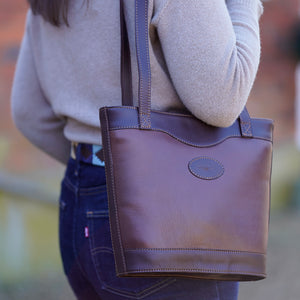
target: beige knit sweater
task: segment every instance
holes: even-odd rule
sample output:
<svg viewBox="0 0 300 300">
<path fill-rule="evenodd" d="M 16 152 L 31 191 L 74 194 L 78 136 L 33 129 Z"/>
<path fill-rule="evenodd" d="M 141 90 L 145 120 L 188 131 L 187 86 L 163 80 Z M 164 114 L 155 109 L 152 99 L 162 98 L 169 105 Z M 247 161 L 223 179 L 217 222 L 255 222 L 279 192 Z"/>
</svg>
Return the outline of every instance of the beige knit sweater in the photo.
<svg viewBox="0 0 300 300">
<path fill-rule="evenodd" d="M 12 92 L 12 111 L 14 122 L 19 129 L 32 143 L 63 163 L 68 160 L 70 148 L 70 141 L 101 144 L 101 136 L 99 126 L 98 109 L 103 106 L 121 105 L 120 76 L 120 65 L 119 0 L 90 0 L 88 6 L 81 0 L 73 0 L 70 8 L 69 17 L 70 27 L 64 26 L 57 28 L 44 21 L 41 17 L 28 12 L 25 32 L 17 65 Z M 152 75 L 152 108 L 162 110 L 181 109 L 185 106 L 197 117 L 214 126 L 228 126 L 238 117 L 246 102 L 256 75 L 260 55 L 259 18 L 262 12 L 261 0 L 150 0 L 149 15 L 151 43 L 150 52 Z M 125 0 L 125 12 L 128 29 L 132 59 L 134 98 L 136 102 L 137 94 L 137 69 L 135 56 L 134 27 L 134 0 Z"/>
</svg>

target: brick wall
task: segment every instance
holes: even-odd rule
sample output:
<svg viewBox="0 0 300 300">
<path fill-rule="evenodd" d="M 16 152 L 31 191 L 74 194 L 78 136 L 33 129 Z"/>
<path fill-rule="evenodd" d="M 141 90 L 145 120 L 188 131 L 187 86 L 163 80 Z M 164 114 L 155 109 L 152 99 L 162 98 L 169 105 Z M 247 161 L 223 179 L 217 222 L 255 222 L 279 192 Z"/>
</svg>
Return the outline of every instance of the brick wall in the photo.
<svg viewBox="0 0 300 300">
<path fill-rule="evenodd" d="M 9 98 L 15 64 L 18 52 L 19 45 L 23 34 L 23 30 L 25 19 L 25 13 L 27 5 L 25 0 L 0 0 L 0 92 L 1 104 L 0 131 L 5 130 L 12 125 L 9 118 Z"/>
<path fill-rule="evenodd" d="M 272 0 L 264 2 L 264 13 L 261 20 L 261 29 L 262 49 L 261 62 L 256 81 L 248 103 L 248 108 L 252 115 L 275 119 L 275 143 L 282 143 L 293 139 L 294 131 L 294 91 L 295 87 L 294 82 L 294 75 L 296 64 L 295 60 L 286 49 L 289 48 L 291 30 L 298 17 L 298 0 Z"/>
</svg>

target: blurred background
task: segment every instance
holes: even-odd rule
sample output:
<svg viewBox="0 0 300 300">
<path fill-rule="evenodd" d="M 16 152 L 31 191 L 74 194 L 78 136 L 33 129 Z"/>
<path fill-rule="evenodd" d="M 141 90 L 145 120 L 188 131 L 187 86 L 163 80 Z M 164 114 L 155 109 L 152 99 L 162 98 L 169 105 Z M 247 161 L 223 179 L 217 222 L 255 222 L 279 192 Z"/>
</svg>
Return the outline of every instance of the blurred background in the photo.
<svg viewBox="0 0 300 300">
<path fill-rule="evenodd" d="M 47 300 L 74 299 L 63 273 L 59 255 L 58 240 L 58 210 L 57 203 L 60 180 L 63 175 L 63 166 L 53 160 L 29 144 L 15 129 L 10 116 L 10 94 L 14 70 L 23 33 L 27 7 L 26 0 L 0 0 L 0 296 L 0 300 L 27 299 L 42 299 Z M 248 110 L 252 116 L 270 118 L 275 121 L 271 216 L 268 255 L 268 278 L 259 282 L 241 283 L 240 300 L 254 299 L 259 300 L 271 299 L 276 300 L 300 300 L 300 151 L 300 112 L 300 103 L 300 69 L 297 65 L 300 54 L 300 29 L 299 16 L 300 6 L 297 0 L 264 0 L 264 14 L 261 20 L 262 52 L 260 69 L 248 103 Z"/>
</svg>

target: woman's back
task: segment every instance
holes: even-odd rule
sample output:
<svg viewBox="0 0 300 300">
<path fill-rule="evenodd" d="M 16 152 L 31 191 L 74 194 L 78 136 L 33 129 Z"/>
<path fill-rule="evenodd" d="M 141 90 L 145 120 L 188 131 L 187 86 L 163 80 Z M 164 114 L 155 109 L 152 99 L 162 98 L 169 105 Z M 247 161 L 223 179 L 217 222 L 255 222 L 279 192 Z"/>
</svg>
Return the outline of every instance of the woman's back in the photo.
<svg viewBox="0 0 300 300">
<path fill-rule="evenodd" d="M 119 0 L 105 1 L 89 1 L 75 0 L 70 2 L 68 17 L 69 27 L 65 26 L 55 27 L 29 11 L 26 31 L 18 63 L 12 97 L 14 118 L 17 125 L 30 140 L 34 140 L 42 149 L 49 148 L 46 141 L 51 141 L 53 148 L 50 154 L 61 160 L 66 160 L 67 146 L 59 154 L 53 144 L 57 139 L 51 138 L 53 126 L 62 126 L 64 130 L 64 137 L 70 141 L 101 144 L 98 115 L 98 109 L 103 106 L 121 105 L 120 74 L 120 49 Z M 190 0 L 149 0 L 150 34 L 151 40 L 150 55 L 152 74 L 152 101 L 154 110 L 175 110 L 187 108 L 199 118 L 210 124 L 218 126 L 229 126 L 237 117 L 245 104 L 256 74 L 260 51 L 258 20 L 262 11 L 260 1 L 248 0 L 214 0 L 208 1 Z M 126 21 L 131 49 L 134 99 L 137 99 L 137 84 L 138 76 L 135 56 L 134 9 L 134 0 L 124 1 Z M 29 112 L 37 108 L 37 101 L 44 114 L 43 119 L 32 116 L 30 123 L 23 122 Z M 24 98 L 28 98 L 26 107 L 20 108 Z M 40 130 L 42 121 L 44 130 Z"/>
<path fill-rule="evenodd" d="M 162 299 L 190 300 L 237 299 L 238 283 L 212 280 L 195 280 L 179 278 L 117 278 L 116 273 L 110 231 L 106 185 L 106 172 L 98 155 L 101 148 L 101 139 L 98 109 L 103 106 L 121 105 L 120 62 L 120 23 L 119 0 L 43 0 L 29 0 L 36 15 L 30 10 L 28 14 L 25 33 L 16 70 L 12 95 L 12 111 L 15 124 L 31 142 L 67 166 L 60 197 L 60 247 L 65 272 L 78 299 L 98 300 L 141 299 L 149 300 Z M 246 102 L 257 72 L 260 52 L 259 27 L 258 22 L 263 9 L 259 0 L 149 0 L 150 58 L 152 78 L 152 108 L 159 110 L 188 110 L 201 120 L 215 126 L 229 126 L 238 117 Z M 137 103 L 138 74 L 135 47 L 135 0 L 123 0 L 131 54 L 134 102 Z M 57 26 L 48 22 L 54 5 L 62 6 L 69 2 L 68 21 Z M 53 23 L 63 12 L 57 10 Z M 47 8 L 41 12 L 38 5 Z M 71 144 L 73 151 L 70 157 Z"/>
</svg>

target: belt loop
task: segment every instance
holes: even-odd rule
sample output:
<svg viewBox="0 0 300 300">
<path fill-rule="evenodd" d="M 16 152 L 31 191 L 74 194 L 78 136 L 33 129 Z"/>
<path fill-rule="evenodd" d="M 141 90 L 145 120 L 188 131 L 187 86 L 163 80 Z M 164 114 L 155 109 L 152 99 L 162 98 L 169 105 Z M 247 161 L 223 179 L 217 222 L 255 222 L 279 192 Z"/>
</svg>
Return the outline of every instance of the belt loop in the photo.
<svg viewBox="0 0 300 300">
<path fill-rule="evenodd" d="M 74 144 L 73 148 L 74 146 L 75 157 L 76 163 L 76 167 L 74 175 L 78 178 L 79 177 L 80 163 L 80 157 L 81 149 L 81 145 L 80 143 L 76 144 L 78 145 Z"/>
<path fill-rule="evenodd" d="M 74 174 L 76 178 L 76 187 L 75 191 L 76 195 L 75 197 L 75 201 L 78 202 L 79 196 L 80 177 L 80 160 L 81 146 L 79 142 L 76 146 L 76 144 L 74 145 L 75 159 L 75 169 Z"/>
<path fill-rule="evenodd" d="M 74 145 L 75 149 L 75 151 L 76 161 L 79 162 L 80 160 L 81 146 L 81 144 L 79 143 Z"/>
</svg>

